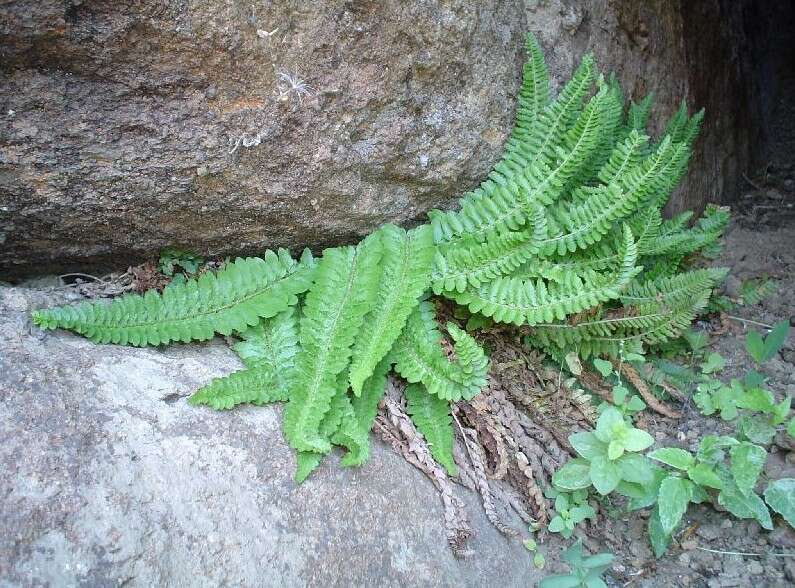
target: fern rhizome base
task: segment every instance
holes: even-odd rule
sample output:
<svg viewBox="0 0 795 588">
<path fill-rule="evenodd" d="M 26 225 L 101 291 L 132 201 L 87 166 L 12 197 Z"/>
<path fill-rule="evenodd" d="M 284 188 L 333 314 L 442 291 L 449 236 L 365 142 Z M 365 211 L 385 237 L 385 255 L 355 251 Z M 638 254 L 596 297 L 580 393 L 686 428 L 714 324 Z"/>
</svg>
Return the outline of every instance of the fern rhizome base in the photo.
<svg viewBox="0 0 795 588">
<path fill-rule="evenodd" d="M 587 55 L 557 97 L 551 100 L 548 75 L 538 43 L 529 36 L 515 123 L 501 159 L 481 185 L 462 197 L 458 211 L 430 211 L 428 223 L 409 230 L 386 224 L 356 245 L 325 249 L 319 259 L 306 250 L 298 261 L 284 250 L 228 263 L 218 271 L 139 295 L 126 295 L 107 303 L 89 303 L 35 311 L 32 320 L 43 329 L 68 328 L 97 342 L 140 346 L 207 340 L 218 334 L 231 336 L 246 368 L 214 381 L 192 394 L 189 403 L 227 410 L 242 403 L 284 402 L 283 433 L 296 454 L 296 480 L 301 483 L 335 446 L 342 447 L 344 466 L 359 466 L 368 459 L 371 429 L 428 474 L 444 497 L 449 544 L 463 552 L 469 531 L 461 502 L 452 494 L 451 479 L 479 491 L 490 520 L 507 535 L 515 533 L 499 514 L 502 505 L 528 521 L 546 522 L 549 506 L 541 491 L 555 470 L 569 458 L 568 431 L 591 428 L 596 416 L 589 396 L 570 388 L 543 361 L 572 355 L 618 358 L 678 336 L 705 306 L 713 287 L 726 273 L 719 269 L 692 269 L 695 253 L 712 253 L 729 217 L 725 210 L 711 206 L 695 224 L 688 213 L 664 221 L 660 210 L 685 172 L 703 112 L 690 117 L 683 103 L 656 141 L 645 132 L 651 98 L 627 105 L 615 78 L 597 74 L 592 58 Z"/>
</svg>

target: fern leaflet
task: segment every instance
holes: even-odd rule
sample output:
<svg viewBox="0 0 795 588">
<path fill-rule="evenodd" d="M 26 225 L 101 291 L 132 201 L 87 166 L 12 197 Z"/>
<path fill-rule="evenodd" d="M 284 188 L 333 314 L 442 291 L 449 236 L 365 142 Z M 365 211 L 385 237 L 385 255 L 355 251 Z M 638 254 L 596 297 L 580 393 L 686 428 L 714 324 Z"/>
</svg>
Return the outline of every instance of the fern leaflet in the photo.
<svg viewBox="0 0 795 588">
<path fill-rule="evenodd" d="M 442 465 L 450 476 L 456 476 L 457 472 L 452 452 L 453 446 L 453 432 L 449 401 L 440 398 L 431 394 L 420 384 L 409 384 L 404 391 L 406 402 L 406 411 L 411 417 L 414 424 L 423 436 L 428 444 L 431 454 L 438 463 Z"/>
</svg>

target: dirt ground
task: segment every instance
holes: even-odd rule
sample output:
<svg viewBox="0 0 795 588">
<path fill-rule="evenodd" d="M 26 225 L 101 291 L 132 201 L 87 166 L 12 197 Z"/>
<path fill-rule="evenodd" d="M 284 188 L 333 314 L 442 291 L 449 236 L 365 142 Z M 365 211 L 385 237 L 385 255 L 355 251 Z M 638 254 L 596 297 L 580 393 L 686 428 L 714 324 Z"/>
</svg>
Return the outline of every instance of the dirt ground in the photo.
<svg viewBox="0 0 795 588">
<path fill-rule="evenodd" d="M 785 587 L 795 584 L 795 531 L 778 517 L 774 517 L 775 530 L 768 532 L 753 520 L 739 520 L 708 505 L 691 505 L 678 534 L 663 559 L 655 560 L 648 545 L 645 517 L 640 512 L 613 518 L 603 515 L 595 525 L 589 526 L 583 539 L 586 545 L 596 550 L 614 552 L 616 559 L 608 583 L 612 586 L 665 587 L 677 586 L 717 588 L 741 586 Z M 785 318 L 795 323 L 795 224 L 791 216 L 771 214 L 765 209 L 762 217 L 745 215 L 734 218 L 727 232 L 723 251 L 715 265 L 730 267 L 731 272 L 723 287 L 727 295 L 736 296 L 743 280 L 766 277 L 775 281 L 776 291 L 754 306 L 742 306 L 731 310 L 727 333 L 712 336 L 710 348 L 726 358 L 726 366 L 718 376 L 724 381 L 741 376 L 754 367 L 744 348 L 745 334 L 749 328 L 763 329 L 745 320 L 770 325 Z M 660 446 L 675 446 L 694 451 L 701 437 L 708 434 L 731 434 L 735 423 L 724 423 L 718 417 L 703 417 L 689 400 L 682 406 L 683 418 L 675 420 L 647 412 L 642 423 L 654 436 Z M 791 336 L 780 353 L 760 369 L 769 379 L 768 385 L 778 399 L 795 395 L 795 338 Z M 795 447 L 780 433 L 770 448 L 764 474 L 770 478 L 795 477 Z M 556 537 L 547 539 L 548 571 L 565 570 L 554 561 L 556 551 L 569 543 Z M 717 324 L 699 324 L 700 328 L 713 329 Z M 767 483 L 763 480 L 758 489 Z"/>
</svg>

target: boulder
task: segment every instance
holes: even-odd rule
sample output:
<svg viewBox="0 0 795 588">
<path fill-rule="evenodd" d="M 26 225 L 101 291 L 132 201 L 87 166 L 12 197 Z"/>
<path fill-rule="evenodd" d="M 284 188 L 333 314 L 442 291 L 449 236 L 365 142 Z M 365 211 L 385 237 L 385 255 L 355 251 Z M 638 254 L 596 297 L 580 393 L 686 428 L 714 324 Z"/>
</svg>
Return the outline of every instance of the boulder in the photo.
<svg viewBox="0 0 795 588">
<path fill-rule="evenodd" d="M 65 294 L 19 288 L 0 288 L 0 553 L 0 586 L 219 586 L 487 586 L 529 586 L 540 576 L 519 540 L 506 540 L 487 520 L 476 497 L 461 488 L 474 532 L 471 557 L 456 560 L 446 542 L 442 501 L 427 478 L 384 445 L 374 440 L 370 462 L 358 469 L 342 469 L 333 455 L 301 486 L 292 482 L 294 459 L 281 434 L 278 407 L 248 407 L 220 413 L 187 405 L 186 396 L 210 379 L 242 367 L 223 342 L 150 349 L 100 346 L 65 332 L 43 332 L 31 326 L 27 312 L 32 308 L 66 301 Z"/>
<path fill-rule="evenodd" d="M 65 270 L 115 269 L 156 255 L 161 248 L 174 246 L 211 256 L 251 253 L 278 246 L 319 248 L 355 241 L 385 221 L 412 224 L 433 207 L 452 207 L 457 196 L 478 184 L 498 158 L 511 124 L 524 54 L 525 31 L 535 32 L 547 54 L 557 89 L 585 51 L 593 51 L 604 71 L 616 71 L 631 98 L 655 92 L 657 122 L 670 115 L 684 96 L 692 105 L 709 107 L 705 134 L 697 149 L 694 170 L 672 205 L 675 210 L 717 200 L 743 162 L 742 139 L 737 133 L 739 64 L 732 56 L 731 8 L 718 0 L 700 2 L 697 10 L 664 0 L 505 0 L 385 1 L 195 0 L 142 0 L 134 2 L 63 0 L 14 0 L 0 6 L 0 271 L 9 276 Z"/>
</svg>

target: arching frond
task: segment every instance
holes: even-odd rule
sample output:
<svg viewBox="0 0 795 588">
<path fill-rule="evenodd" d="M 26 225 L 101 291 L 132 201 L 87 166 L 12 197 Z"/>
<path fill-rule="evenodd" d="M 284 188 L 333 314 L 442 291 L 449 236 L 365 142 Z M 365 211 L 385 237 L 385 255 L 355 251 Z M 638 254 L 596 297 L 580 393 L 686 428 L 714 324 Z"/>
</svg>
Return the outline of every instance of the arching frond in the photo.
<svg viewBox="0 0 795 588">
<path fill-rule="evenodd" d="M 350 383 L 355 395 L 361 394 L 363 384 L 372 374 L 376 366 L 386 355 L 400 334 L 411 311 L 418 304 L 420 295 L 428 288 L 431 277 L 431 267 L 434 251 L 431 228 L 426 225 L 408 232 L 393 225 L 387 225 L 380 229 L 383 246 L 382 269 L 374 307 L 367 316 L 354 344 L 350 373 Z"/>
<path fill-rule="evenodd" d="M 261 317 L 272 317 L 298 301 L 296 295 L 308 290 L 312 277 L 312 270 L 295 262 L 284 249 L 277 254 L 269 251 L 261 258 L 238 258 L 215 274 L 207 272 L 196 279 L 172 284 L 160 294 L 152 289 L 143 295 L 125 295 L 108 303 L 96 302 L 35 311 L 32 316 L 34 323 L 46 329 L 63 328 L 77 332 L 98 343 L 128 344 L 137 346 L 166 344 L 172 341 L 208 340 L 218 333 L 225 335 L 244 330 L 256 324 Z"/>
<path fill-rule="evenodd" d="M 319 433 L 320 424 L 338 390 L 337 376 L 348 366 L 352 347 L 364 317 L 374 305 L 381 273 L 378 267 L 382 252 L 380 233 L 374 233 L 355 247 L 345 247 L 325 250 L 316 270 L 314 282 L 306 297 L 300 325 L 300 338 L 301 350 L 296 359 L 296 373 L 290 391 L 290 398 L 284 412 L 283 432 L 291 446 L 300 451 L 328 452 L 331 443 Z"/>
</svg>

